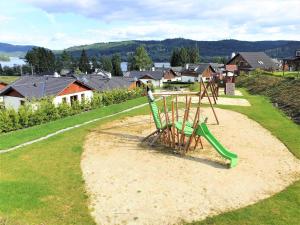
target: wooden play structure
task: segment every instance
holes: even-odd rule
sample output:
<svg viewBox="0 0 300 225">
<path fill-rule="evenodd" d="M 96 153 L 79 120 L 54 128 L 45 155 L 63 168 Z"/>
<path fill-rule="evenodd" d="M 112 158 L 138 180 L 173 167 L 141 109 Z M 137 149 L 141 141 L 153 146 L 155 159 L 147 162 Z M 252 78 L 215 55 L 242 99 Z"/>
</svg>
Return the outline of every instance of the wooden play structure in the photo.
<svg viewBox="0 0 300 225">
<path fill-rule="evenodd" d="M 208 98 L 209 105 L 213 112 L 217 124 L 220 124 L 214 108 L 212 99 L 216 105 L 218 95 L 216 89 L 216 85 L 213 81 L 205 84 L 202 79 L 200 79 L 199 86 L 199 92 L 169 92 L 153 93 L 149 90 L 147 90 L 149 103 L 156 129 L 156 130 L 143 139 L 144 142 L 148 140 L 151 146 L 158 142 L 175 150 L 184 155 L 191 150 L 195 150 L 199 145 L 203 148 L 202 140 L 201 137 L 204 137 L 208 142 L 212 144 L 219 153 L 227 159 L 231 160 L 231 168 L 237 164 L 237 156 L 233 153 L 230 152 L 221 145 L 209 131 L 206 125 L 207 118 L 203 118 L 200 114 L 201 102 L 202 98 Z M 163 103 L 162 111 L 159 109 L 156 103 L 154 96 L 162 97 Z M 191 115 L 192 98 L 197 100 L 196 107 L 196 111 L 194 115 Z M 184 113 L 180 116 L 180 108 L 184 108 Z M 171 98 L 170 104 L 167 103 L 167 99 Z"/>
</svg>

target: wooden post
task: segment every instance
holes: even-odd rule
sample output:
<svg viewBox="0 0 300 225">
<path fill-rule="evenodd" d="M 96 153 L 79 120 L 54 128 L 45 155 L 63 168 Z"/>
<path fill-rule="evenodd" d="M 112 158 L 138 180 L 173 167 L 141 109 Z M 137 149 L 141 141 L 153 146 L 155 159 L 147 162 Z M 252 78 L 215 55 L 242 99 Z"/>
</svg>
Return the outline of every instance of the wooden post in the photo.
<svg viewBox="0 0 300 225">
<path fill-rule="evenodd" d="M 182 125 L 181 136 L 180 143 L 180 147 L 181 149 L 182 145 L 184 145 L 185 140 L 185 136 L 184 131 L 185 125 L 188 118 L 190 108 L 191 104 L 191 98 L 190 96 L 187 108 L 185 111 L 185 114 L 184 119 Z"/>
<path fill-rule="evenodd" d="M 175 145 L 175 122 L 174 107 L 174 102 L 172 99 L 172 146 L 174 149 Z"/>
<path fill-rule="evenodd" d="M 207 92 L 207 90 L 204 84 L 203 85 L 204 89 L 204 93 L 206 93 L 209 101 L 209 103 L 211 107 L 215 118 L 217 122 L 218 125 L 219 123 L 219 122 L 216 114 L 214 108 L 212 104 L 209 96 Z M 202 82 L 203 84 L 203 80 L 201 80 Z"/>
<path fill-rule="evenodd" d="M 178 110 L 178 97 L 176 94 L 176 119 L 177 123 L 179 119 Z M 180 135 L 177 129 L 176 128 L 177 138 L 177 142 L 179 145 L 179 135 Z"/>
</svg>

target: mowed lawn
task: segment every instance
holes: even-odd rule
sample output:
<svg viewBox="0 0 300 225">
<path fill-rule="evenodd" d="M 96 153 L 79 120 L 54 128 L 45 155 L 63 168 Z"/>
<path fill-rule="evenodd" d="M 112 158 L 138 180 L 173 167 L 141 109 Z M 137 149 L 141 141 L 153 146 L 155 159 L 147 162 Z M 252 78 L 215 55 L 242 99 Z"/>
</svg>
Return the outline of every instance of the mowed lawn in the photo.
<svg viewBox="0 0 300 225">
<path fill-rule="evenodd" d="M 56 136 L 44 141 L 23 148 L 13 152 L 0 155 L 0 217 L 3 223 L 8 225 L 23 224 L 95 224 L 88 211 L 88 197 L 85 192 L 80 165 L 80 159 L 83 148 L 84 139 L 91 129 L 109 121 L 127 116 L 131 116 L 149 113 L 149 108 L 146 106 L 139 109 L 91 124 Z M 300 180 L 282 192 L 268 199 L 248 207 L 193 223 L 195 224 L 299 224 L 300 218 L 299 212 L 300 198 Z M 275 108 L 262 96 L 251 96 L 244 93 L 252 105 L 251 107 L 226 106 L 218 107 L 234 110 L 242 113 L 257 121 L 269 130 L 283 142 L 296 156 L 300 158 L 300 128 Z M 117 105 L 110 106 L 105 109 L 109 114 L 109 107 L 130 107 L 143 103 L 146 99 L 138 99 Z M 42 130 L 43 125 L 35 131 Z M 17 138 L 11 140 L 17 142 Z"/>
<path fill-rule="evenodd" d="M 203 221 L 191 223 L 192 225 L 213 224 L 217 225 L 222 224 L 230 225 L 237 224 L 247 224 L 251 225 L 255 224 L 290 225 L 296 225 L 300 224 L 300 182 L 299 180 L 285 190 L 268 199 L 259 202 L 253 205 L 237 210 L 209 218 Z M 298 158 L 300 158 L 300 126 L 295 124 L 280 111 L 273 107 L 271 103 L 266 98 L 259 96 L 252 96 L 243 91 L 244 96 L 249 100 L 252 106 L 251 107 L 225 106 L 219 106 L 220 108 L 229 109 L 242 113 L 259 123 L 284 143 L 293 154 Z"/>
<path fill-rule="evenodd" d="M 276 71 L 272 73 L 274 76 L 278 76 L 291 77 L 300 77 L 300 71 L 285 71 L 283 76 L 283 72 L 281 71 Z"/>
<path fill-rule="evenodd" d="M 0 154 L 0 224 L 11 225 L 22 224 L 52 224 L 59 225 L 80 224 L 85 225 L 94 224 L 88 209 L 88 199 L 84 189 L 84 184 L 80 167 L 80 161 L 84 139 L 90 130 L 103 123 L 126 116 L 136 115 L 149 113 L 148 106 L 133 111 L 122 114 L 82 127 L 60 134 L 49 139 L 23 148 L 10 153 Z M 75 116 L 77 123 L 94 118 L 97 111 L 99 117 L 129 108 L 140 104 L 146 102 L 145 97 L 128 101 L 128 102 L 110 106 L 91 112 L 91 114 L 81 114 L 79 118 Z M 39 132 L 49 126 L 47 124 L 36 127 L 35 135 L 40 136 Z M 19 132 L 12 132 L 10 141 L 18 142 Z M 27 136 L 33 137 L 32 129 L 28 129 L 21 132 L 26 136 L 26 132 L 31 134 Z M 64 120 L 54 122 L 65 124 Z"/>
<path fill-rule="evenodd" d="M 20 76 L 0 76 L 0 83 L 1 81 L 6 83 L 9 84 L 20 78 Z"/>
</svg>

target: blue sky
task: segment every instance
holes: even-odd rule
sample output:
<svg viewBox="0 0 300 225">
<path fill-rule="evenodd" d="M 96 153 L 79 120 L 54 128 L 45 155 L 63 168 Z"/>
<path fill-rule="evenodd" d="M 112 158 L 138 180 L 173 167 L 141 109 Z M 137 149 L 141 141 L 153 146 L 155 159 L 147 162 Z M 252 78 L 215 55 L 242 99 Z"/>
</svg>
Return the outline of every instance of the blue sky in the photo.
<svg viewBox="0 0 300 225">
<path fill-rule="evenodd" d="M 47 47 L 53 49 L 62 49 L 70 46 L 102 42 L 126 40 L 161 40 L 167 38 L 183 37 L 198 40 L 210 40 L 233 39 L 256 41 L 257 40 L 300 40 L 300 0 L 217 0 L 211 1 L 191 0 L 63 0 L 0 0 L 0 41 L 15 44 L 32 44 Z"/>
</svg>

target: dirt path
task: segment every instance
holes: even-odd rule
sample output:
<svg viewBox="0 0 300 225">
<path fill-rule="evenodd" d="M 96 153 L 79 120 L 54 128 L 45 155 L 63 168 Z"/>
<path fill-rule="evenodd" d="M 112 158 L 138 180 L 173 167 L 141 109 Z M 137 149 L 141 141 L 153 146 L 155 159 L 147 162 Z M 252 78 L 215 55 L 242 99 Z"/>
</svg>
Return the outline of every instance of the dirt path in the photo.
<svg viewBox="0 0 300 225">
<path fill-rule="evenodd" d="M 159 148 L 154 149 L 140 143 L 140 139 L 154 129 L 149 125 L 150 115 L 133 117 L 111 123 L 92 131 L 88 136 L 86 140 L 81 164 L 88 192 L 91 196 L 91 202 L 92 214 L 98 224 L 174 224 L 179 223 L 183 220 L 190 221 L 202 219 L 208 216 L 252 204 L 282 190 L 300 177 L 300 163 L 286 148 L 281 142 L 258 124 L 241 114 L 226 110 L 216 109 L 220 120 L 220 125 L 208 125 L 211 131 L 222 144 L 232 151 L 238 154 L 240 160 L 238 166 L 232 169 L 227 169 L 225 162 L 209 144 L 204 141 L 204 150 L 200 149 L 185 157 L 167 153 Z M 203 109 L 205 114 L 213 121 L 210 109 Z"/>
</svg>

